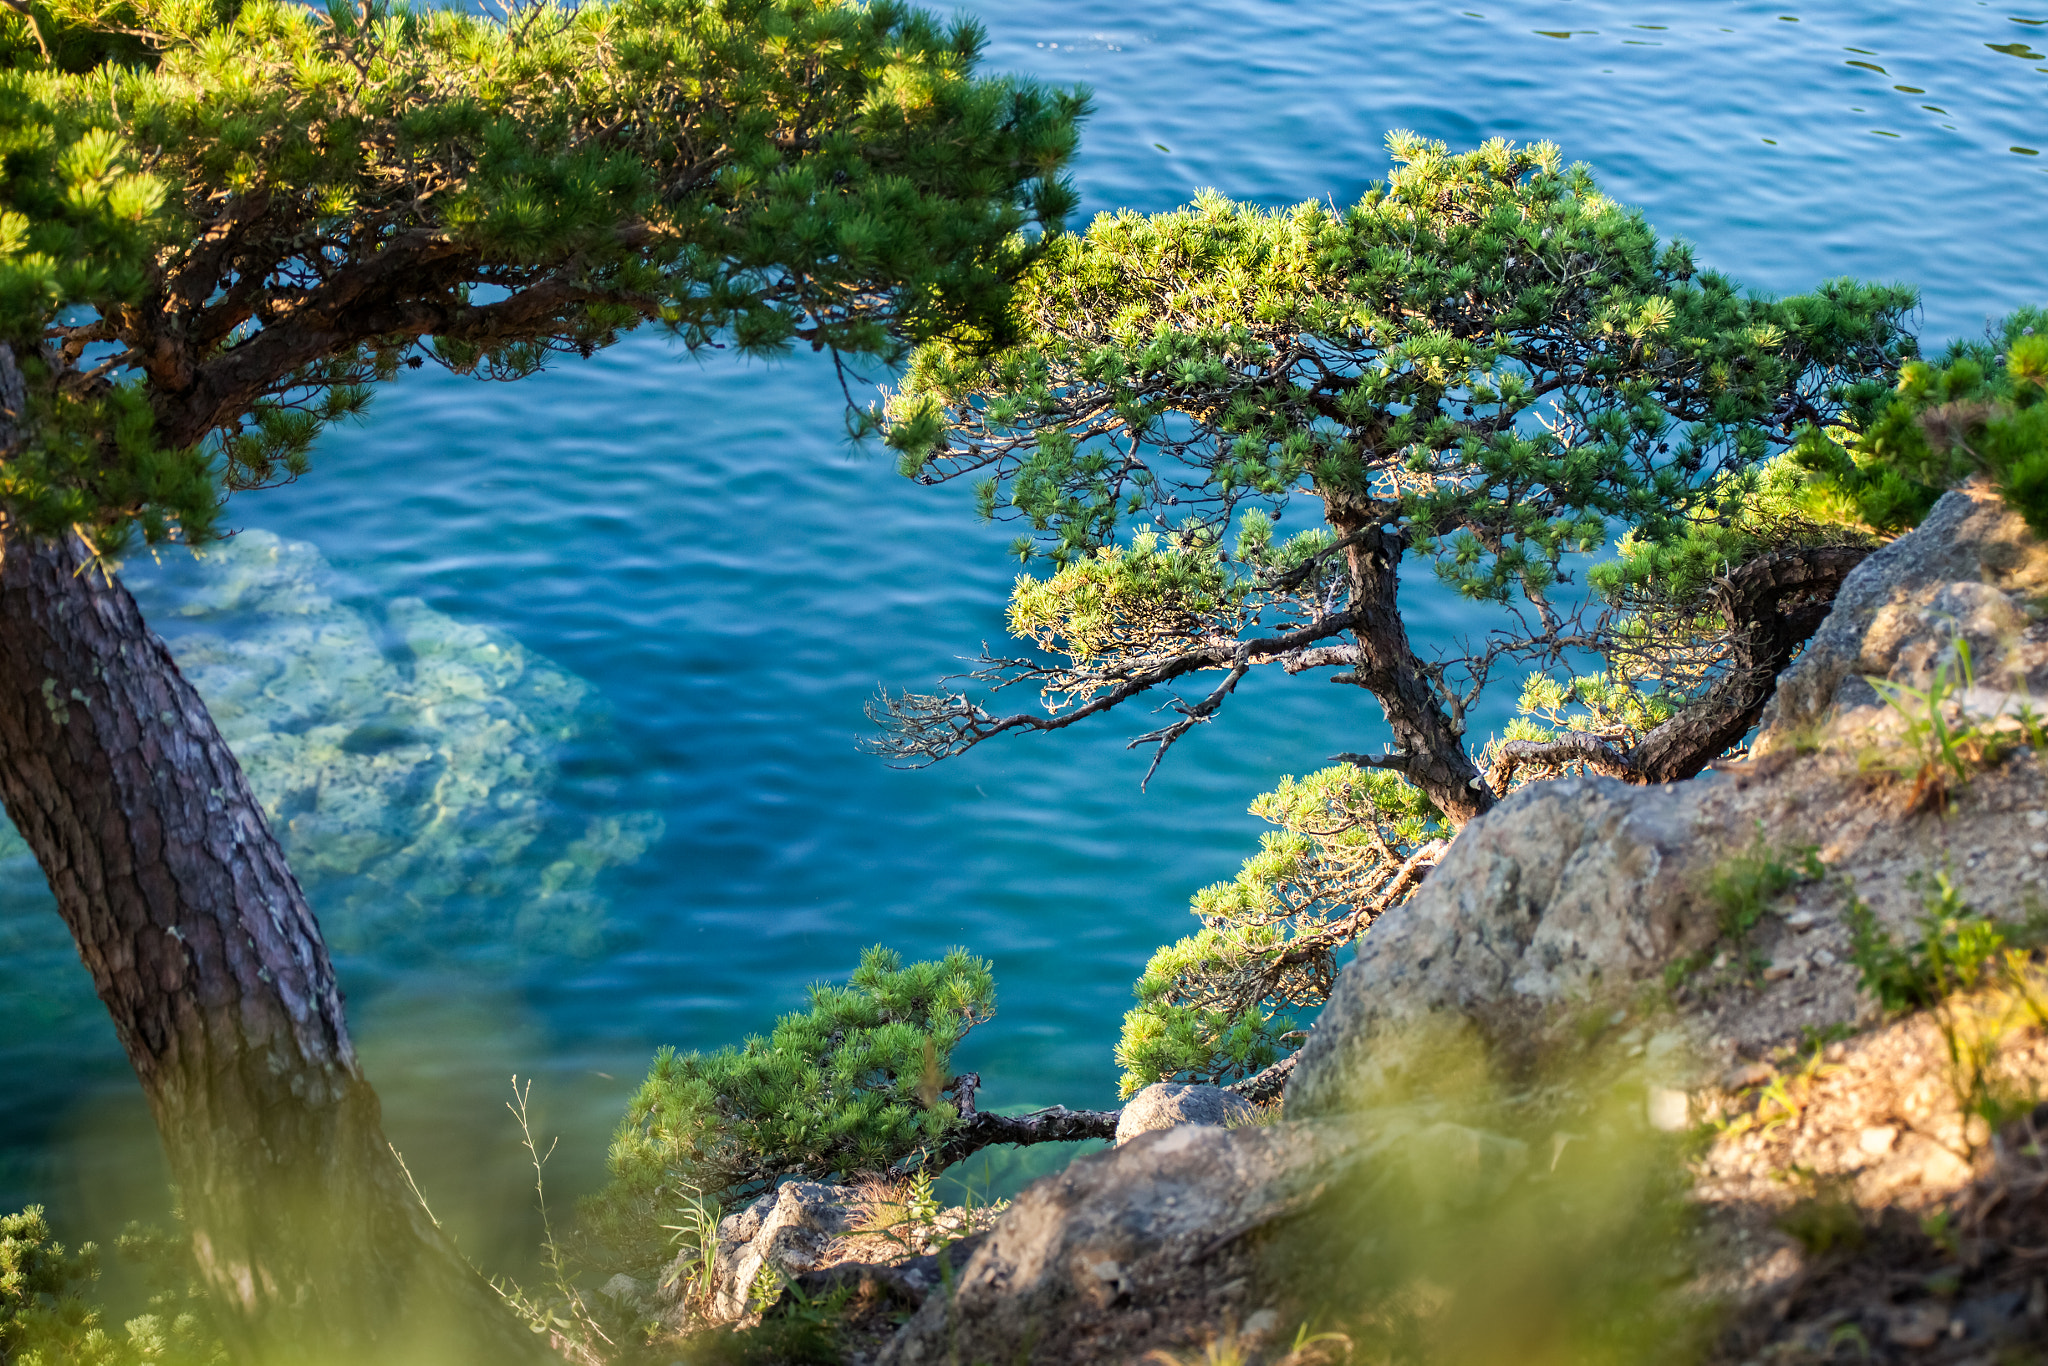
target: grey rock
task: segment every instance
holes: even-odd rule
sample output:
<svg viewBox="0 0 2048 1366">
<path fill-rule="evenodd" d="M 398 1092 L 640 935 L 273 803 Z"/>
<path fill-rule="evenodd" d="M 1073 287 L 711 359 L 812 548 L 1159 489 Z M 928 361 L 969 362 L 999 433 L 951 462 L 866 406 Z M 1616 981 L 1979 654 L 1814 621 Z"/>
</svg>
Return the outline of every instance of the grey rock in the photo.
<svg viewBox="0 0 2048 1366">
<path fill-rule="evenodd" d="M 790 1182 L 757 1198 L 745 1208 L 722 1219 L 717 1227 L 709 1318 L 715 1322 L 736 1320 L 750 1312 L 750 1300 L 756 1281 L 765 1268 L 789 1281 L 818 1268 L 829 1245 L 853 1227 L 866 1203 L 849 1188 L 817 1182 Z"/>
<path fill-rule="evenodd" d="M 1531 785 L 1468 825 L 1418 893 L 1374 923 L 1310 1034 L 1285 1092 L 1289 1118 L 1348 1112 L 1377 1095 L 1395 1094 L 1435 1048 L 1432 1022 L 1475 1022 L 1498 1040 L 1513 1035 L 1515 1024 L 1561 1002 L 1586 1000 L 1659 974 L 1666 962 L 1709 941 L 1715 922 L 1694 910 L 1700 873 L 1725 847 L 1700 828 L 1705 783 L 1638 788 L 1608 778 L 1580 777 Z"/>
<path fill-rule="evenodd" d="M 1251 1122 L 1257 1114 L 1254 1105 L 1235 1093 L 1214 1085 L 1161 1082 L 1148 1086 L 1131 1096 L 1121 1111 L 1114 1140 L 1120 1145 L 1142 1133 L 1191 1124 L 1223 1127 Z"/>
<path fill-rule="evenodd" d="M 776 1305 L 786 1309 L 798 1303 L 816 1301 L 841 1289 L 851 1290 L 855 1301 L 864 1301 L 883 1309 L 914 1310 L 922 1305 L 931 1292 L 959 1273 L 990 1235 L 985 1231 L 954 1240 L 935 1252 L 891 1262 L 843 1261 L 795 1275 Z"/>
<path fill-rule="evenodd" d="M 959 1274 L 952 1295 L 931 1295 L 881 1351 L 876 1366 L 940 1366 L 957 1360 L 1031 1364 L 1135 1361 L 1150 1351 L 1182 1349 L 1209 1341 L 1227 1325 L 1272 1327 L 1283 1321 L 1254 1299 L 1252 1234 L 1299 1205 L 1361 1145 L 1356 1132 L 1339 1125 L 1289 1124 L 1228 1129 L 1186 1123 L 1080 1159 L 1025 1190 Z M 1260 1346 L 1240 1335 L 1240 1345 L 1255 1350 Z"/>
<path fill-rule="evenodd" d="M 2048 641 L 2039 628 L 2043 595 L 2048 593 L 2048 547 L 2031 535 L 2024 522 L 1993 490 L 1976 482 L 1945 494 L 1919 528 L 1873 553 L 1847 577 L 1825 622 L 1796 662 L 1784 674 L 1764 715 L 1756 747 L 1759 752 L 1857 734 L 1884 720 L 1888 709 L 1867 679 L 1872 676 L 1924 690 L 1939 667 L 1956 659 L 1958 640 L 1968 642 L 1979 697 L 1965 700 L 1973 711 L 1990 712 L 2009 705 L 2016 693 L 2040 696 L 2048 682 Z"/>
<path fill-rule="evenodd" d="M 644 1283 L 625 1273 L 616 1273 L 599 1288 L 599 1294 L 620 1304 L 638 1308 L 646 1302 L 649 1290 Z"/>
</svg>

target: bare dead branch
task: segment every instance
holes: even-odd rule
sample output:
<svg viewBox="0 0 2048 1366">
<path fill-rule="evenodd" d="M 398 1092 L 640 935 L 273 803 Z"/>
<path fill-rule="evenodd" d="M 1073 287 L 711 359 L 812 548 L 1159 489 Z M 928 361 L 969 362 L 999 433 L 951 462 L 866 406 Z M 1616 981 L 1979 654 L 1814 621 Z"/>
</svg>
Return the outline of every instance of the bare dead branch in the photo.
<svg viewBox="0 0 2048 1366">
<path fill-rule="evenodd" d="M 1222 642 L 1182 653 L 1131 675 L 1106 692 L 1070 710 L 1051 715 L 1020 713 L 998 718 L 961 694 L 889 694 L 884 690 L 868 703 L 865 714 L 882 728 L 882 734 L 864 739 L 862 748 L 910 767 L 920 767 L 958 754 L 991 737 L 1012 730 L 1052 731 L 1064 728 L 1174 679 L 1207 669 L 1232 669 L 1234 677 L 1206 702 L 1191 710 L 1179 733 L 1213 713 L 1241 675 L 1238 666 L 1271 660 L 1351 628 L 1357 618 L 1348 610 L 1326 615 L 1292 632 L 1252 641 Z M 1135 743 L 1159 740 L 1164 731 L 1139 738 Z M 1206 706 L 1200 718 L 1192 715 Z"/>
</svg>

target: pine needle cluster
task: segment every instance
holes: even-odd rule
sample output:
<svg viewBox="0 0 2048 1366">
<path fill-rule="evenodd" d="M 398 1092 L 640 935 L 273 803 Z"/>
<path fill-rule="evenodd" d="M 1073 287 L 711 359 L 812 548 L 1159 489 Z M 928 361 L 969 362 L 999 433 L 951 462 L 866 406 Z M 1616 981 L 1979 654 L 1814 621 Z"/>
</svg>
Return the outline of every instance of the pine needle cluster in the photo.
<svg viewBox="0 0 2048 1366">
<path fill-rule="evenodd" d="M 72 1253 L 55 1240 L 42 1206 L 0 1216 L 0 1357 L 14 1366 L 226 1366 L 226 1351 L 208 1328 L 205 1300 L 195 1284 L 189 1246 L 152 1229 L 131 1225 L 118 1242 L 124 1259 L 147 1265 L 153 1287 L 148 1312 L 126 1321 L 118 1334 L 102 1324 L 103 1310 L 90 1299 L 101 1272 L 99 1247 L 88 1242 Z"/>
<path fill-rule="evenodd" d="M 1881 532 L 1896 533 L 1916 526 L 1942 491 L 1974 475 L 1984 474 L 2037 535 L 2048 535 L 2048 309 L 2022 308 L 1989 329 L 1988 337 L 1953 343 L 1938 363 L 1916 362 L 1902 368 L 1895 388 L 1866 403 L 1861 428 L 1845 424 L 1809 431 L 1794 456 L 1821 479 L 1861 521 Z"/>
<path fill-rule="evenodd" d="M 1200 931 L 1156 951 L 1134 989 L 1140 1002 L 1126 1014 L 1115 1057 L 1123 1067 L 1122 1095 L 1167 1079 L 1218 1083 L 1249 1077 L 1293 1049 L 1296 1010 L 1314 1011 L 1326 1001 L 1339 968 L 1338 954 L 1368 928 L 1378 913 L 1406 898 L 1444 846 L 1445 831 L 1423 794 L 1393 774 L 1337 766 L 1298 779 L 1291 777 L 1253 802 L 1250 812 L 1276 825 L 1233 880 L 1199 890 L 1189 908 L 1201 923 Z"/>
<path fill-rule="evenodd" d="M 957 948 L 939 960 L 905 964 L 895 952 L 874 946 L 844 986 L 821 983 L 810 988 L 810 1009 L 784 1016 L 769 1035 L 708 1053 L 661 1050 L 615 1135 L 609 1159 L 612 1183 L 587 1213 L 594 1231 L 630 1259 L 632 1241 L 657 1228 L 664 1193 L 692 1189 L 729 1206 L 790 1175 L 821 1179 L 880 1173 L 942 1137 L 958 1116 L 941 1094 L 954 1086 L 949 1060 L 964 1035 L 994 1014 L 995 990 L 989 963 Z"/>
<path fill-rule="evenodd" d="M 848 359 L 894 360 L 906 345 L 942 336 L 971 349 L 1006 337 L 1010 288 L 1074 203 L 1063 175 L 1086 94 L 975 74 L 983 31 L 889 0 L 616 0 L 570 7 L 541 0 L 492 15 L 374 0 L 315 9 L 278 0 L 39 0 L 0 19 L 0 333 L 20 364 L 31 422 L 0 444 L 0 513 L 40 534 L 81 525 L 101 544 L 209 536 L 226 493 L 298 477 L 323 426 L 361 412 L 373 385 L 428 362 L 484 378 L 519 378 L 556 353 L 589 354 L 645 322 L 667 327 L 687 348 L 726 344 L 762 356 L 802 344 Z"/>
</svg>

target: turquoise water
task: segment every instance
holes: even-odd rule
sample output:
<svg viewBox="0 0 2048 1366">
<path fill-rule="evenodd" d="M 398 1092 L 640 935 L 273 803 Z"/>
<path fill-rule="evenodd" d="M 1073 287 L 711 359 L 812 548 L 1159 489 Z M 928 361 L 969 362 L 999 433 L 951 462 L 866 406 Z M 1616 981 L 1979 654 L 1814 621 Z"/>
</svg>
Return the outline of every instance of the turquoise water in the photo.
<svg viewBox="0 0 2048 1366">
<path fill-rule="evenodd" d="M 1183 743 L 1142 795 L 1143 757 L 1121 750 L 1146 717 L 1116 715 L 1062 737 L 993 744 L 929 772 L 896 773 L 855 752 L 863 700 L 879 682 L 922 685 L 1000 633 L 1007 531 L 976 525 L 961 490 L 921 491 L 839 440 L 839 397 L 824 366 L 681 357 L 657 337 L 642 338 L 511 387 L 409 373 L 380 397 L 367 424 L 324 437 L 310 477 L 233 509 L 249 537 L 205 567 L 132 565 L 129 578 L 243 746 L 334 941 L 354 1026 L 393 1135 L 440 1214 L 488 1264 L 516 1265 L 532 1228 L 505 1099 L 510 1074 L 534 1077 L 538 1124 L 563 1136 L 550 1187 L 562 1199 L 595 1184 L 607 1132 L 655 1046 L 710 1047 L 759 1031 L 875 941 L 918 956 L 961 942 L 995 960 L 1001 1013 L 962 1048 L 990 1104 L 1107 1104 L 1115 1097 L 1110 1047 L 1134 975 L 1153 946 L 1185 931 L 1188 893 L 1233 871 L 1259 832 L 1244 803 L 1279 776 L 1379 742 L 1377 711 L 1355 690 L 1281 677 L 1246 686 L 1217 725 Z M 1094 86 L 1098 103 L 1076 171 L 1086 212 L 1170 208 L 1206 185 L 1265 203 L 1353 198 L 1386 169 L 1382 133 L 1401 125 L 1464 147 L 1486 137 L 1551 138 L 1708 263 L 1758 287 L 1786 292 L 1840 274 L 1914 281 L 1925 291 L 1924 336 L 1942 340 L 2048 293 L 2040 246 L 2048 182 L 2048 10 L 1936 3 L 1885 16 L 1855 5 L 1493 3 L 1069 3 L 972 5 L 990 27 L 989 65 Z M 30 863 L 0 858 L 0 1203 L 45 1198 L 69 1228 L 96 1234 L 162 1204 L 154 1137 L 117 1045 Z M 1484 624 L 1424 586 L 1409 595 L 1419 635 L 1440 640 Z"/>
</svg>

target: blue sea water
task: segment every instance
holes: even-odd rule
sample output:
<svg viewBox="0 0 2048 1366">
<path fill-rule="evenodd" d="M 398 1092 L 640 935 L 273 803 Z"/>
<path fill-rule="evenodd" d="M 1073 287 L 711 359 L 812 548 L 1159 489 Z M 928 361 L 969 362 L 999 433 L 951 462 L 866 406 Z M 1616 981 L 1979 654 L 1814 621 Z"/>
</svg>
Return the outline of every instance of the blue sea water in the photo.
<svg viewBox="0 0 2048 1366">
<path fill-rule="evenodd" d="M 1189 929 L 1188 893 L 1235 870 L 1261 829 L 1244 805 L 1278 777 L 1380 742 L 1377 710 L 1356 690 L 1285 677 L 1254 681 L 1140 793 L 1145 758 L 1121 747 L 1147 720 L 1118 714 L 1059 736 L 993 744 L 927 772 L 894 772 L 854 750 L 876 684 L 923 685 L 1001 634 L 1008 531 L 977 524 L 963 490 L 919 490 L 841 439 L 841 400 L 828 368 L 807 357 L 767 366 L 642 336 L 512 387 L 408 373 L 379 397 L 366 424 L 326 435 L 302 483 L 239 501 L 231 520 L 312 546 L 334 568 L 334 593 L 373 625 L 401 597 L 517 644 L 591 685 L 581 723 L 533 794 L 536 829 L 496 891 L 390 934 L 359 886 L 315 881 L 362 1052 L 396 1140 L 437 1211 L 489 1266 L 521 1265 L 533 1228 L 514 1127 L 502 1107 L 512 1074 L 533 1078 L 537 1128 L 563 1136 L 549 1188 L 561 1200 L 597 1184 L 606 1136 L 657 1045 L 704 1049 L 767 1030 L 815 979 L 843 975 L 872 942 L 918 957 L 961 943 L 995 960 L 1001 1011 L 957 1056 L 985 1078 L 984 1104 L 1111 1104 L 1117 1072 L 1109 1052 L 1134 976 L 1154 946 Z M 1403 126 L 1463 148 L 1486 138 L 1551 139 L 1708 264 L 1758 288 L 1788 293 L 1840 274 L 1917 283 L 1930 342 L 1973 333 L 2014 305 L 2048 302 L 2048 10 L 1958 0 L 1921 5 L 1366 0 L 981 0 L 990 68 L 1092 86 L 1097 102 L 1075 170 L 1084 212 L 1169 209 L 1205 186 L 1266 204 L 1353 199 L 1387 170 L 1383 133 Z M 96 1236 L 163 1205 L 155 1138 L 118 1046 L 30 863 L 0 868 L 0 1206 L 43 1198 L 66 1227 Z M 579 835 L 610 817 L 652 817 L 653 842 L 597 874 L 575 935 L 532 934 L 534 894 Z M 1425 583 L 1408 594 L 1419 636 L 1442 641 L 1485 623 Z M 152 617 L 176 625 L 190 576 L 140 563 L 129 574 Z"/>
</svg>

